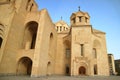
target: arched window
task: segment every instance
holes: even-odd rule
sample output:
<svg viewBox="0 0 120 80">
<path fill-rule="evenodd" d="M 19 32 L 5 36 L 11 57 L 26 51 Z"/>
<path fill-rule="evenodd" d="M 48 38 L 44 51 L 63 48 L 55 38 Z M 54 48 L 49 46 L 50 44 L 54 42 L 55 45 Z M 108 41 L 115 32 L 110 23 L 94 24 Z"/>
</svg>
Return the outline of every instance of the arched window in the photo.
<svg viewBox="0 0 120 80">
<path fill-rule="evenodd" d="M 60 26 L 60 31 L 62 31 L 62 26 Z"/>
<path fill-rule="evenodd" d="M 66 58 L 69 59 L 71 56 L 71 44 L 69 40 L 65 40 L 64 43 L 64 49 Z"/>
<path fill-rule="evenodd" d="M 79 16 L 79 22 L 82 22 L 82 18 L 83 17 Z"/>
<path fill-rule="evenodd" d="M 65 28 L 64 26 L 64 30 L 65 32 Z"/>
<path fill-rule="evenodd" d="M 3 40 L 0 36 L 0 48 L 1 48 Z"/>
<path fill-rule="evenodd" d="M 57 32 L 58 30 L 58 25 L 57 27 Z"/>
<path fill-rule="evenodd" d="M 34 49 L 35 47 L 36 39 L 38 26 L 38 23 L 34 21 L 30 21 L 32 22 L 28 22 L 26 26 L 25 33 L 24 42 L 26 50 L 27 49 Z"/>
<path fill-rule="evenodd" d="M 84 56 L 84 44 L 80 44 L 81 48 L 81 56 Z"/>
<path fill-rule="evenodd" d="M 53 33 L 50 33 L 50 37 L 49 44 L 49 54 L 52 55 L 52 52 L 53 48 L 52 50 L 53 44 Z"/>
<path fill-rule="evenodd" d="M 93 57 L 96 58 L 97 58 L 97 53 L 96 48 L 93 48 Z"/>
<path fill-rule="evenodd" d="M 70 58 L 70 48 L 66 48 L 66 58 Z"/>
</svg>

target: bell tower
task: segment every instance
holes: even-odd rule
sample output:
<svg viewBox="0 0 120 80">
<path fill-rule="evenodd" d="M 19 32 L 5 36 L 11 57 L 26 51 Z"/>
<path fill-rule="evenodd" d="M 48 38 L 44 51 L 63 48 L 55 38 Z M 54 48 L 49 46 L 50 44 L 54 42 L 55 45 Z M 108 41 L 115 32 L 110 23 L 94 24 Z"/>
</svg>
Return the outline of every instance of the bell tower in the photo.
<svg viewBox="0 0 120 80">
<path fill-rule="evenodd" d="M 87 12 L 83 12 L 79 9 L 81 8 L 79 6 L 78 9 L 79 7 L 78 12 L 72 13 L 71 18 L 70 16 L 71 25 L 90 25 L 90 17 L 88 13 Z"/>
<path fill-rule="evenodd" d="M 91 32 L 92 26 L 90 24 L 90 17 L 88 13 L 87 12 L 83 12 L 79 9 L 81 8 L 79 6 L 78 12 L 72 13 L 72 14 L 70 18 L 71 22 L 71 46 L 72 44 L 71 49 L 71 75 L 75 76 L 82 75 L 80 74 L 84 75 L 88 75 L 89 74 L 90 76 L 89 69 L 90 63 L 89 59 L 90 61 L 89 57 L 88 57 L 91 52 L 91 50 L 87 48 L 91 47 L 90 46 L 91 40 L 91 34 L 92 30 Z"/>
</svg>

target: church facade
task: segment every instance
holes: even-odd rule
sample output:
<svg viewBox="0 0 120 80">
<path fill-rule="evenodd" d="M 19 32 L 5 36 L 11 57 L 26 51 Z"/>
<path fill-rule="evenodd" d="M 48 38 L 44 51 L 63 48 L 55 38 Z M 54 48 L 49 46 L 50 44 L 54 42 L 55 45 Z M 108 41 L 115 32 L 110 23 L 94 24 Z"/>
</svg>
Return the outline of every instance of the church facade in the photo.
<svg viewBox="0 0 120 80">
<path fill-rule="evenodd" d="M 92 76 L 97 75 L 101 75 L 108 76 L 109 74 L 109 68 L 107 50 L 106 43 L 106 39 L 105 32 L 104 32 L 94 29 L 90 23 L 90 17 L 88 13 L 86 12 L 80 11 L 72 13 L 71 17 L 70 18 L 71 25 L 70 26 L 62 20 L 58 21 L 57 23 L 53 23 L 46 9 L 43 9 L 39 11 L 38 12 L 37 5 L 34 0 L 0 0 L 0 75 L 29 75 L 34 77 L 50 75 L 68 75 L 73 76 L 86 75 Z"/>
</svg>

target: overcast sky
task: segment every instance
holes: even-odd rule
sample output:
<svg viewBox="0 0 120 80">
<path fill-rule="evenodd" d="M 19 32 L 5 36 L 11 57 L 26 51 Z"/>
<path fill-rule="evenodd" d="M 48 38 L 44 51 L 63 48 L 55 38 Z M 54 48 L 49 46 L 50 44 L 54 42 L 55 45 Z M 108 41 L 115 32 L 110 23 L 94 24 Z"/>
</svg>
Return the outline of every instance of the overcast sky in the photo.
<svg viewBox="0 0 120 80">
<path fill-rule="evenodd" d="M 120 0 L 35 0 L 37 3 L 39 7 L 39 10 L 46 8 L 48 11 L 51 18 L 53 22 L 56 22 L 60 20 L 62 15 L 64 21 L 68 23 L 70 26 L 70 18 L 71 14 L 78 11 L 78 6 L 80 6 L 81 11 L 86 12 L 88 12 L 91 18 L 90 17 L 90 22 L 93 27 L 93 28 L 106 32 L 107 49 L 107 52 L 110 53 L 114 54 L 114 58 L 116 59 L 120 59 Z"/>
</svg>

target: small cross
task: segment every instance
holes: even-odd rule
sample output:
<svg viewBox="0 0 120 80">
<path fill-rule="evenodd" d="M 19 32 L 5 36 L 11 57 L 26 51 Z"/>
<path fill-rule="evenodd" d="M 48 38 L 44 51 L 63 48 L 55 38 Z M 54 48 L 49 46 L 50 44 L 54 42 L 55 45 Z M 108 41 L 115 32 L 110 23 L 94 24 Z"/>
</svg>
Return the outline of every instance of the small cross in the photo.
<svg viewBox="0 0 120 80">
<path fill-rule="evenodd" d="M 80 11 L 80 6 L 77 8 L 79 8 L 78 11 Z"/>
<path fill-rule="evenodd" d="M 61 19 L 62 21 L 62 17 L 61 15 Z"/>
</svg>

